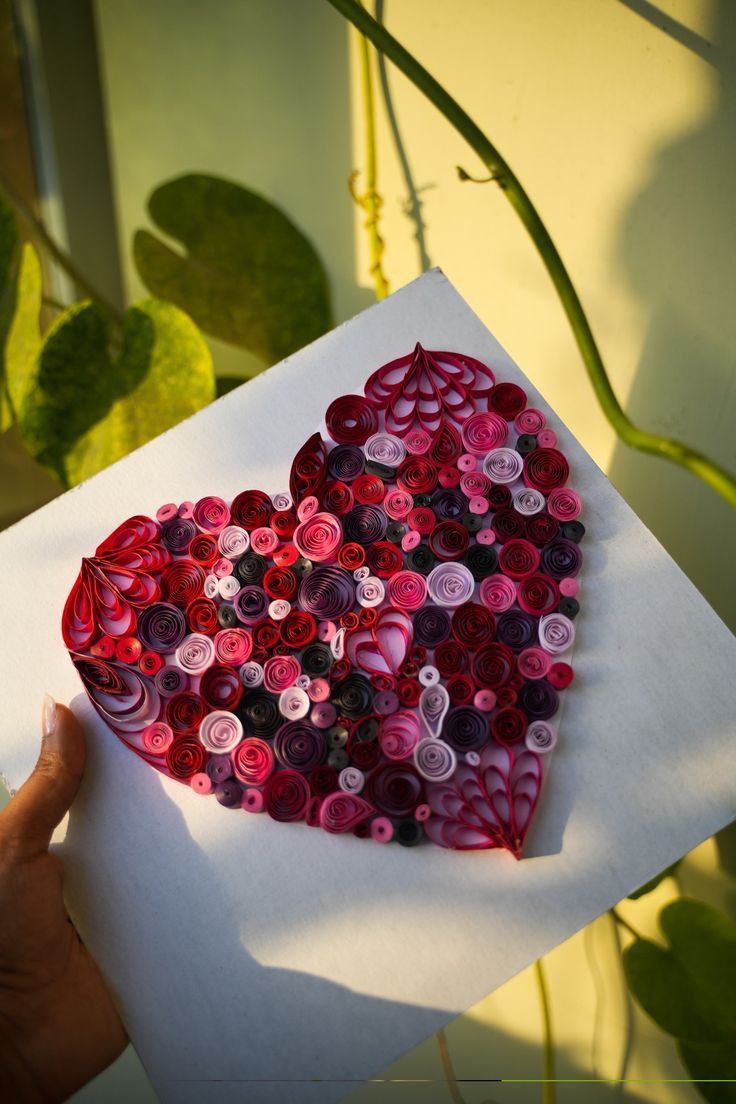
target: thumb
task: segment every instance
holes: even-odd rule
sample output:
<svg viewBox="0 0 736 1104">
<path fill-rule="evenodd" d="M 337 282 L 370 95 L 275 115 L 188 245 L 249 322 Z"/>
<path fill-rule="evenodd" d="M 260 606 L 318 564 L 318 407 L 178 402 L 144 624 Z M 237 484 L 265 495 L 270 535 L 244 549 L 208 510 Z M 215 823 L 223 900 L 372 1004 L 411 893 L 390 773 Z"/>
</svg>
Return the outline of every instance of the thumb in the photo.
<svg viewBox="0 0 736 1104">
<path fill-rule="evenodd" d="M 32 773 L 0 815 L 0 827 L 4 836 L 12 838 L 18 851 L 24 858 L 31 858 L 47 849 L 53 832 L 69 808 L 78 790 L 84 768 L 86 753 L 84 733 L 74 714 L 65 706 L 57 705 L 50 696 L 45 696 L 42 714 L 42 741 L 40 755 Z"/>
</svg>

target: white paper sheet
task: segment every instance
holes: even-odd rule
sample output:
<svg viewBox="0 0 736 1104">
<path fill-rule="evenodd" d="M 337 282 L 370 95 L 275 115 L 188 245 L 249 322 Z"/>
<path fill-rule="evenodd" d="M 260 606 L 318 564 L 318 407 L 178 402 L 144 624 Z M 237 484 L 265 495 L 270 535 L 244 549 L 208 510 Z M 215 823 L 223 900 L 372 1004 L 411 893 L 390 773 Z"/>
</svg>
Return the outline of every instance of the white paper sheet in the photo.
<svg viewBox="0 0 736 1104">
<path fill-rule="evenodd" d="M 228 499 L 244 487 L 286 488 L 292 454 L 318 426 L 332 397 L 361 388 L 370 371 L 416 344 L 468 352 L 526 388 L 534 406 L 549 408 L 438 269 L 433 271 L 1 535 L 0 603 L 6 630 L 0 637 L 3 700 L 0 767 L 11 786 L 19 786 L 36 758 L 42 692 L 72 701 L 90 732 L 90 763 L 61 853 L 66 864 L 69 901 L 81 933 L 109 979 L 136 1047 L 163 1102 L 334 1102 L 735 817 L 736 747 L 731 689 L 736 662 L 736 644 L 730 633 L 555 415 L 549 414 L 585 505 L 585 589 L 577 626 L 576 680 L 567 692 L 561 738 L 545 784 L 526 859 L 519 864 L 503 852 L 453 853 L 434 848 L 384 847 L 222 808 L 147 768 L 109 733 L 81 694 L 81 686 L 60 638 L 59 615 L 82 558 L 125 516 L 154 511 L 163 502 L 217 493 Z"/>
</svg>

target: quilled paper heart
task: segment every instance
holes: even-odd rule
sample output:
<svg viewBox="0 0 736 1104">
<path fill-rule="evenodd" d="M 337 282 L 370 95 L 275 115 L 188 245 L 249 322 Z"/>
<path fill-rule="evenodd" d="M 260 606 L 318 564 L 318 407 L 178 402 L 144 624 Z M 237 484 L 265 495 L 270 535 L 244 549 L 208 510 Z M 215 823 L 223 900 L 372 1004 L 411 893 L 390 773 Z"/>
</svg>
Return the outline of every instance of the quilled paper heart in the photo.
<svg viewBox="0 0 736 1104">
<path fill-rule="evenodd" d="M 232 808 L 406 847 L 425 841 L 456 850 L 503 848 L 519 858 L 539 798 L 545 757 L 557 743 L 556 713 L 573 671 L 564 657 L 573 644 L 581 550 L 580 498 L 567 484 L 570 469 L 542 412 L 528 407 L 522 387 L 497 380 L 490 367 L 465 354 L 426 351 L 418 344 L 413 352 L 377 369 L 361 394 L 337 397 L 326 410 L 326 433 L 312 435 L 292 461 L 289 493 L 244 490 L 229 503 L 215 496 L 159 508 L 154 519 L 140 515 L 126 520 L 85 560 L 64 608 L 62 636 L 94 707 L 117 736 L 151 766 Z"/>
</svg>

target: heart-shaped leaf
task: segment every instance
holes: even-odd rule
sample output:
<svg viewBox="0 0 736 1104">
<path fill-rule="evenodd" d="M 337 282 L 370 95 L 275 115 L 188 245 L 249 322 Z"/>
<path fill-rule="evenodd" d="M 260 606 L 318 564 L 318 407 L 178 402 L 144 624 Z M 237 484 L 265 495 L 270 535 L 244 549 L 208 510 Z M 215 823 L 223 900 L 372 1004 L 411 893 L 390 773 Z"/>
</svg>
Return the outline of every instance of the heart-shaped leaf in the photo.
<svg viewBox="0 0 736 1104">
<path fill-rule="evenodd" d="M 156 227 L 183 245 L 185 252 L 177 251 L 147 230 L 139 230 L 134 237 L 134 258 L 141 279 L 152 294 L 184 309 L 207 334 L 250 350 L 271 365 L 325 333 L 332 325 L 327 279 L 321 260 L 310 242 L 282 211 L 260 196 L 232 182 L 203 174 L 190 174 L 158 186 L 149 199 L 149 212 Z"/>
<path fill-rule="evenodd" d="M 209 349 L 192 321 L 174 306 L 148 299 L 131 308 L 125 315 L 118 356 L 111 349 L 110 320 L 102 307 L 85 300 L 62 313 L 45 335 L 41 335 L 38 322 L 42 290 L 40 263 L 32 246 L 23 247 L 18 282 L 17 306 L 6 344 L 8 390 L 23 441 L 33 456 L 67 485 L 78 483 L 207 404 L 216 394 Z"/>
</svg>

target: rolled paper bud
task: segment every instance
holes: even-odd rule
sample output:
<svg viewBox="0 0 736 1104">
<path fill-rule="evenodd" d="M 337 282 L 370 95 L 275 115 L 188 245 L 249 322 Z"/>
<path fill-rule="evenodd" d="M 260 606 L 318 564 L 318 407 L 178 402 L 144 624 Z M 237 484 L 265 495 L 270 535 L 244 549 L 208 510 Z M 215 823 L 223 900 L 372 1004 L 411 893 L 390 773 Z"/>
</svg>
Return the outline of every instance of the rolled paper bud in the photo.
<svg viewBox="0 0 736 1104">
<path fill-rule="evenodd" d="M 384 599 L 386 592 L 385 587 L 381 579 L 370 575 L 358 582 L 355 591 L 356 599 L 360 605 L 366 608 L 372 608 L 380 605 Z"/>
<path fill-rule="evenodd" d="M 284 599 L 276 599 L 269 604 L 268 611 L 270 617 L 274 620 L 278 621 L 284 619 L 290 612 L 292 607 L 290 602 Z"/>
<path fill-rule="evenodd" d="M 549 448 L 553 448 L 557 443 L 557 436 L 555 432 L 548 428 L 546 428 L 539 431 L 537 435 L 537 442 L 540 447 Z"/>
<path fill-rule="evenodd" d="M 241 800 L 241 807 L 245 810 L 252 813 L 259 813 L 263 811 L 264 807 L 264 796 L 261 790 L 253 788 L 244 789 Z"/>
<path fill-rule="evenodd" d="M 476 471 L 477 467 L 477 457 L 469 453 L 464 453 L 457 458 L 457 466 L 461 473 L 471 473 Z"/>
<path fill-rule="evenodd" d="M 170 603 L 157 602 L 141 610 L 138 615 L 137 634 L 143 647 L 156 652 L 167 653 L 174 651 L 184 638 L 187 632 L 187 623 L 184 614 L 180 608 Z"/>
<path fill-rule="evenodd" d="M 512 608 L 498 615 L 496 619 L 496 637 L 499 642 L 508 646 L 515 651 L 520 651 L 531 646 L 536 639 L 537 631 L 537 621 L 532 615 L 520 609 Z"/>
<path fill-rule="evenodd" d="M 279 698 L 279 711 L 286 720 L 300 720 L 308 715 L 310 708 L 310 699 L 308 693 L 303 689 L 296 686 L 290 686 L 282 691 Z"/>
<path fill-rule="evenodd" d="M 260 663 L 253 661 L 248 661 L 241 666 L 238 673 L 241 680 L 246 689 L 259 687 L 263 682 L 264 674 L 263 668 Z"/>
<path fill-rule="evenodd" d="M 272 499 L 274 509 L 280 512 L 287 511 L 293 506 L 293 500 L 291 494 L 286 491 L 275 493 Z"/>
<path fill-rule="evenodd" d="M 530 486 L 547 494 L 552 490 L 564 486 L 569 476 L 569 465 L 563 454 L 554 448 L 548 448 L 538 447 L 527 454 L 524 459 L 524 481 Z"/>
<path fill-rule="evenodd" d="M 471 750 L 465 753 L 463 757 L 464 761 L 470 766 L 476 768 L 480 766 L 481 758 L 479 753 Z"/>
<path fill-rule="evenodd" d="M 363 772 L 354 766 L 349 766 L 340 771 L 338 778 L 340 789 L 348 793 L 358 794 L 363 790 L 365 783 L 365 776 Z"/>
<path fill-rule="evenodd" d="M 167 698 L 172 697 L 186 690 L 188 685 L 188 677 L 184 671 L 178 666 L 174 665 L 167 665 L 160 669 L 156 674 L 154 680 L 155 688 L 162 697 Z"/>
<path fill-rule="evenodd" d="M 548 653 L 557 654 L 565 652 L 572 646 L 575 636 L 575 625 L 570 619 L 559 613 L 551 613 L 540 618 L 538 630 L 540 644 Z"/>
<path fill-rule="evenodd" d="M 303 819 L 311 795 L 308 780 L 299 772 L 291 770 L 281 770 L 271 775 L 267 781 L 263 792 L 265 809 L 273 819 L 284 822 L 291 822 Z"/>
<path fill-rule="evenodd" d="M 513 508 L 520 514 L 524 516 L 530 516 L 538 513 L 545 508 L 545 497 L 541 492 L 531 488 L 526 488 L 517 492 L 513 499 Z"/>
<path fill-rule="evenodd" d="M 341 568 L 331 565 L 316 567 L 302 579 L 299 589 L 299 599 L 301 608 L 320 620 L 337 620 L 352 609 L 355 599 L 355 586 L 352 576 Z"/>
<path fill-rule="evenodd" d="M 431 737 L 438 737 L 442 729 L 444 719 L 450 706 L 449 694 L 445 686 L 440 683 L 436 683 L 424 688 L 420 696 L 418 708 L 422 720 Z"/>
<path fill-rule="evenodd" d="M 440 680 L 440 674 L 437 668 L 430 665 L 428 665 L 421 668 L 418 674 L 418 679 L 421 685 L 425 687 L 436 685 Z"/>
<path fill-rule="evenodd" d="M 399 695 L 394 691 L 390 690 L 385 690 L 375 695 L 373 703 L 375 712 L 380 716 L 388 716 L 396 712 L 400 703 Z"/>
<path fill-rule="evenodd" d="M 303 673 L 298 676 L 296 680 L 295 685 L 301 689 L 308 692 L 311 683 L 311 679 L 309 675 Z"/>
<path fill-rule="evenodd" d="M 326 760 L 328 749 L 325 733 L 304 719 L 287 721 L 276 732 L 273 745 L 275 754 L 278 760 L 284 767 L 302 772 L 309 772 Z"/>
<path fill-rule="evenodd" d="M 417 821 L 424 822 L 431 816 L 431 807 L 426 803 L 421 803 L 415 810 L 414 816 Z"/>
<path fill-rule="evenodd" d="M 418 772 L 426 781 L 441 782 L 451 777 L 457 766 L 457 758 L 455 752 L 451 746 L 443 740 L 432 737 L 425 737 L 418 742 L 413 751 L 413 759 Z"/>
<path fill-rule="evenodd" d="M 215 753 L 224 753 L 232 750 L 243 739 L 243 727 L 238 717 L 228 711 L 216 710 L 205 715 L 199 727 L 199 737 L 202 744 L 208 751 Z"/>
<path fill-rule="evenodd" d="M 228 575 L 218 579 L 218 593 L 220 597 L 231 600 L 235 598 L 241 589 L 241 585 L 238 579 L 233 575 Z"/>
<path fill-rule="evenodd" d="M 401 542 L 402 551 L 409 552 L 418 547 L 421 542 L 421 535 L 417 532 L 409 529 L 403 536 Z"/>
<path fill-rule="evenodd" d="M 371 837 L 375 842 L 386 843 L 390 842 L 393 837 L 394 831 L 391 820 L 386 817 L 376 817 L 371 822 L 370 827 Z"/>
<path fill-rule="evenodd" d="M 145 727 L 141 733 L 143 749 L 151 756 L 164 757 L 173 740 L 174 736 L 172 728 L 164 722 L 158 721 Z"/>
<path fill-rule="evenodd" d="M 404 438 L 404 442 L 409 453 L 416 456 L 420 456 L 426 454 L 429 450 L 433 440 L 425 430 L 419 428 L 415 428 L 408 433 Z"/>
<path fill-rule="evenodd" d="M 328 472 L 333 479 L 349 483 L 363 473 L 365 466 L 365 457 L 362 449 L 354 445 L 341 445 L 331 449 L 328 455 Z"/>
<path fill-rule="evenodd" d="M 395 489 L 388 492 L 383 501 L 382 507 L 387 515 L 394 520 L 403 520 L 407 518 L 414 505 L 412 496 L 406 491 Z"/>
<path fill-rule="evenodd" d="M 200 633 L 192 633 L 185 637 L 176 649 L 175 654 L 176 662 L 186 673 L 194 675 L 202 674 L 215 661 L 215 647 L 211 638 Z"/>
<path fill-rule="evenodd" d="M 547 722 L 543 720 L 534 720 L 528 726 L 525 736 L 525 745 L 531 751 L 540 754 L 545 754 L 552 751 L 558 742 L 558 735 L 555 729 Z"/>
<path fill-rule="evenodd" d="M 356 794 L 340 790 L 327 795 L 320 806 L 319 815 L 319 822 L 322 829 L 331 833 L 341 833 L 351 830 L 374 814 L 376 810 L 372 804 Z"/>
<path fill-rule="evenodd" d="M 294 684 L 301 673 L 301 666 L 298 659 L 291 655 L 276 655 L 266 660 L 264 664 L 264 684 L 267 690 L 278 694 Z"/>
<path fill-rule="evenodd" d="M 412 611 L 416 610 L 423 606 L 427 593 L 427 582 L 426 577 L 417 572 L 402 570 L 392 576 L 388 584 L 387 594 L 389 603 L 394 607 Z"/>
<path fill-rule="evenodd" d="M 232 767 L 232 763 L 228 754 L 224 753 L 218 753 L 211 756 L 206 765 L 206 772 L 214 784 L 224 781 L 232 777 L 233 772 Z"/>
<path fill-rule="evenodd" d="M 481 496 L 478 496 L 471 498 L 469 506 L 471 514 L 477 515 L 479 517 L 483 517 L 489 510 L 489 502 L 487 498 Z"/>
<path fill-rule="evenodd" d="M 177 505 L 173 503 L 169 503 L 159 507 L 156 513 L 156 520 L 161 524 L 178 516 L 178 509 Z"/>
<path fill-rule="evenodd" d="M 582 565 L 583 555 L 578 543 L 560 536 L 542 548 L 540 556 L 541 569 L 556 580 L 568 577 L 575 577 L 579 572 Z"/>
<path fill-rule="evenodd" d="M 499 415 L 492 412 L 479 412 L 471 415 L 464 422 L 461 428 L 462 440 L 466 451 L 476 456 L 483 456 L 490 451 L 504 445 L 508 434 L 508 427 L 506 421 Z"/>
<path fill-rule="evenodd" d="M 543 648 L 532 646 L 521 651 L 517 659 L 519 673 L 526 679 L 540 679 L 545 677 L 551 666 L 551 661 L 548 653 Z"/>
<path fill-rule="evenodd" d="M 346 632 L 344 628 L 339 628 L 330 641 L 330 651 L 335 660 L 341 661 L 344 656 L 346 636 Z"/>
<path fill-rule="evenodd" d="M 198 772 L 190 777 L 189 782 L 192 789 L 197 793 L 204 795 L 212 793 L 214 788 L 214 784 L 211 778 L 204 772 Z"/>
<path fill-rule="evenodd" d="M 475 584 L 472 574 L 464 564 L 448 562 L 439 564 L 431 570 L 427 580 L 429 597 L 439 606 L 454 607 L 461 605 L 472 597 Z"/>
<path fill-rule="evenodd" d="M 306 521 L 319 511 L 319 500 L 314 494 L 310 494 L 301 499 L 297 507 L 297 516 L 300 522 Z"/>
<path fill-rule="evenodd" d="M 483 471 L 493 483 L 505 485 L 514 483 L 522 476 L 524 469 L 524 462 L 522 457 L 516 450 L 506 447 L 492 449 L 486 456 L 483 463 Z"/>
<path fill-rule="evenodd" d="M 549 683 L 556 689 L 565 689 L 572 681 L 574 677 L 573 670 L 569 663 L 557 662 L 551 665 L 548 676 Z"/>
<path fill-rule="evenodd" d="M 476 692 L 473 698 L 473 703 L 475 707 L 483 712 L 491 712 L 495 706 L 497 701 L 495 693 L 491 690 L 487 689 L 483 689 Z"/>
<path fill-rule="evenodd" d="M 165 666 L 165 661 L 162 655 L 152 651 L 145 651 L 140 655 L 139 662 L 139 667 L 142 672 L 150 677 L 155 675 L 161 669 Z"/>
<path fill-rule="evenodd" d="M 575 597 L 579 591 L 579 583 L 577 579 L 569 577 L 559 580 L 559 589 L 561 594 L 566 597 Z"/>
<path fill-rule="evenodd" d="M 514 419 L 514 426 L 518 433 L 525 434 L 535 435 L 546 425 L 546 418 L 542 412 L 533 408 L 528 408 L 519 412 Z"/>
<path fill-rule="evenodd" d="M 364 453 L 367 460 L 396 468 L 405 458 L 407 451 L 405 444 L 400 438 L 385 432 L 379 432 L 372 435 L 366 442 L 364 446 Z"/>
<path fill-rule="evenodd" d="M 379 741 L 383 754 L 389 759 L 398 761 L 409 757 L 419 740 L 420 734 L 420 722 L 415 713 L 406 711 L 398 711 L 383 719 L 379 727 Z"/>
<path fill-rule="evenodd" d="M 569 487 L 559 487 L 550 491 L 547 501 L 547 509 L 552 516 L 563 523 L 577 518 L 580 514 L 582 507 L 579 495 Z"/>
<path fill-rule="evenodd" d="M 325 679 L 320 677 L 311 679 L 307 692 L 311 701 L 318 702 L 322 702 L 328 700 L 330 693 L 330 683 Z"/>
<path fill-rule="evenodd" d="M 280 541 L 277 533 L 269 526 L 262 526 L 253 530 L 250 535 L 251 548 L 261 556 L 267 556 L 271 554 L 278 548 Z"/>
<path fill-rule="evenodd" d="M 219 595 L 219 579 L 215 574 L 211 573 L 206 576 L 203 588 L 205 596 L 210 599 L 213 599 Z"/>
</svg>

